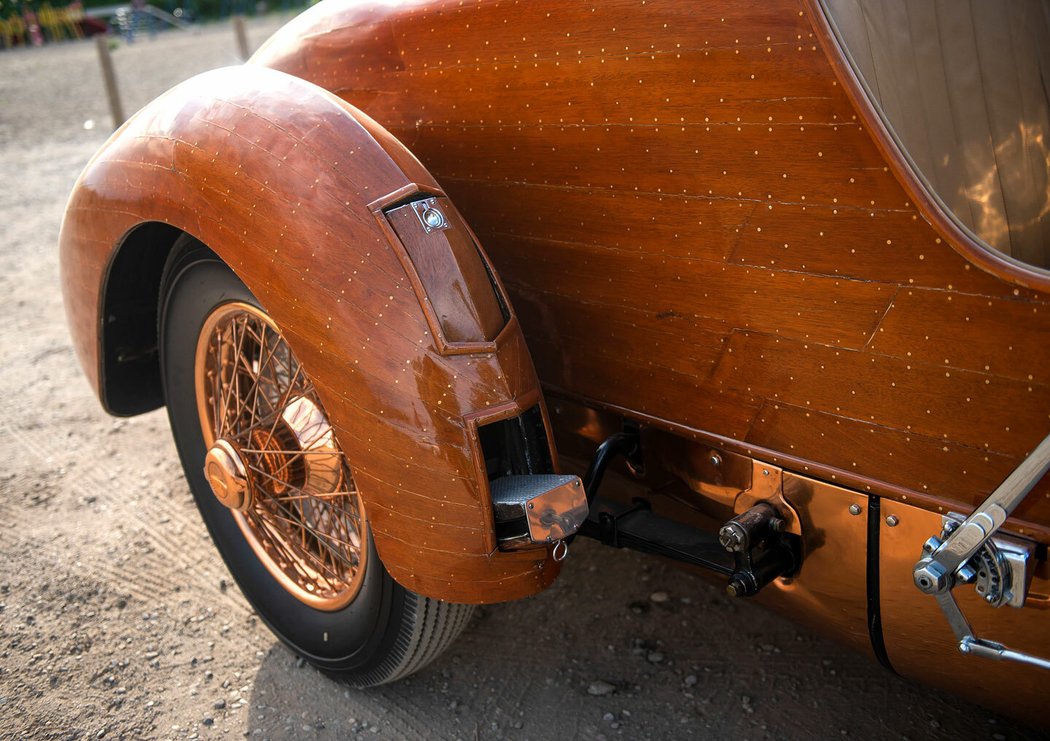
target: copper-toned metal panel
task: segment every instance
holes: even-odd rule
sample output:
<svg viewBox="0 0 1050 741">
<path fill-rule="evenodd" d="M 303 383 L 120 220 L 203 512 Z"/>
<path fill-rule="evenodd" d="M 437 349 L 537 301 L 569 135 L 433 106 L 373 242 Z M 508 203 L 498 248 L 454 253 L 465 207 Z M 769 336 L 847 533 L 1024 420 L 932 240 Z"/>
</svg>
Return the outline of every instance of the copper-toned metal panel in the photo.
<svg viewBox="0 0 1050 741">
<path fill-rule="evenodd" d="M 981 705 L 1003 713 L 1024 718 L 1035 725 L 1045 725 L 1046 670 L 1007 661 L 994 661 L 962 654 L 946 619 L 933 598 L 920 592 L 913 583 L 912 572 L 926 539 L 941 532 L 941 516 L 898 502 L 883 500 L 880 536 L 880 574 L 881 612 L 886 649 L 894 669 L 904 675 L 946 688 Z M 1006 643 L 1009 647 L 1044 657 L 1050 655 L 1050 622 L 1038 603 L 1020 609 L 1009 607 L 992 608 L 983 602 L 971 586 L 961 585 L 952 592 L 978 636 Z M 1044 560 L 1040 565 L 1030 588 L 1041 596 L 1050 593 L 1050 573 Z M 890 528 L 885 521 L 896 517 L 896 525 Z"/>
<path fill-rule="evenodd" d="M 759 601 L 818 631 L 829 634 L 864 653 L 872 654 L 868 627 L 867 560 L 868 496 L 851 490 L 787 472 L 765 462 L 661 432 L 649 431 L 642 438 L 647 463 L 644 483 L 652 490 L 638 490 L 621 497 L 624 502 L 639 494 L 650 500 L 654 511 L 713 532 L 729 518 L 763 500 L 773 505 L 781 516 L 789 517 L 788 530 L 801 535 L 802 562 L 799 571 L 788 578 L 775 579 L 756 596 Z M 553 418 L 556 425 L 575 429 L 564 442 L 571 447 L 573 436 L 587 435 L 588 410 L 571 403 L 557 402 Z"/>
<path fill-rule="evenodd" d="M 800 572 L 792 578 L 775 580 L 759 595 L 759 599 L 805 625 L 834 636 L 861 652 L 871 654 L 871 645 L 868 628 L 866 564 L 867 518 L 867 497 L 853 491 L 786 472 L 783 478 L 783 495 L 796 511 L 801 521 L 803 537 L 803 562 Z"/>
<path fill-rule="evenodd" d="M 435 337 L 415 285 L 370 205 L 387 196 L 423 190 L 440 196 L 443 192 L 415 159 L 366 117 L 311 83 L 260 67 L 241 67 L 212 72 L 185 83 L 141 111 L 123 127 L 87 167 L 71 197 L 61 236 L 63 284 L 75 347 L 92 383 L 99 389 L 100 296 L 111 255 L 131 228 L 147 220 L 169 223 L 200 239 L 220 256 L 257 296 L 310 376 L 353 471 L 381 557 L 392 575 L 407 587 L 427 595 L 460 602 L 498 601 L 532 594 L 552 581 L 558 569 L 546 550 L 505 554 L 496 551 L 490 504 L 479 485 L 467 418 L 497 406 L 537 396 L 538 383 L 514 316 L 493 340 L 470 354 L 446 355 Z"/>
<path fill-rule="evenodd" d="M 441 181 L 481 237 L 509 288 L 542 378 L 553 392 L 599 405 L 833 482 L 931 507 L 969 508 L 1009 472 L 1048 430 L 1050 278 L 1007 262 L 964 236 L 920 188 L 853 80 L 817 5 L 809 0 L 696 4 L 615 0 L 587 7 L 542 0 L 524 5 L 438 1 L 406 6 L 318 6 L 272 40 L 253 60 L 312 80 L 366 110 L 405 142 Z M 1044 483 L 1009 526 L 1047 537 L 1050 504 Z M 396 47 L 398 65 L 376 55 L 377 45 Z"/>
</svg>

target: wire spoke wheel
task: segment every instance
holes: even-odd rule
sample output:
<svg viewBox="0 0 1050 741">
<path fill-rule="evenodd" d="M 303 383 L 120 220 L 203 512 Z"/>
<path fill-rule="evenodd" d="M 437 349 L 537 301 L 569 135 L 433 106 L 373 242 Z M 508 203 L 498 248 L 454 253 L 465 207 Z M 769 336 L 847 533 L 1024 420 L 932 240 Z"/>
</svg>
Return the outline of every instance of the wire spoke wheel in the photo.
<svg viewBox="0 0 1050 741">
<path fill-rule="evenodd" d="M 160 367 L 171 428 L 188 484 L 214 544 L 244 596 L 271 630 L 292 650 L 318 668 L 358 687 L 379 685 L 413 673 L 437 657 L 464 629 L 474 608 L 421 596 L 394 581 L 381 560 L 353 474 L 353 459 L 344 455 L 312 378 L 284 338 L 280 324 L 271 319 L 245 284 L 207 247 L 186 235 L 175 244 L 161 281 Z"/>
<path fill-rule="evenodd" d="M 194 374 L 198 412 L 207 451 L 203 470 L 214 495 L 231 513 L 258 559 L 291 596 L 316 609 L 331 611 L 342 609 L 355 598 L 364 572 L 367 549 L 364 510 L 350 470 L 314 388 L 277 327 L 265 313 L 249 303 L 233 302 L 218 305 L 206 318 L 195 349 Z"/>
</svg>

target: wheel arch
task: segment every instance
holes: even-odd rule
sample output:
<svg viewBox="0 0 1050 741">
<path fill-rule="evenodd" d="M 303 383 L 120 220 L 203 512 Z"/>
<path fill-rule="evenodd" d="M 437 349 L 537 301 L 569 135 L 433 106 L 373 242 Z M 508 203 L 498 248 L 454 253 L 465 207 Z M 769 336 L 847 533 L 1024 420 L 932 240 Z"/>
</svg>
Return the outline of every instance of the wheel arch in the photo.
<svg viewBox="0 0 1050 741">
<path fill-rule="evenodd" d="M 164 266 L 177 241 L 186 232 L 162 222 L 150 221 L 137 225 L 122 238 L 116 247 L 102 277 L 99 324 L 99 398 L 106 411 L 117 416 L 132 416 L 158 408 L 165 403 L 158 360 L 158 325 L 159 297 Z"/>
<path fill-rule="evenodd" d="M 421 195 L 444 197 L 443 191 L 411 153 L 367 116 L 315 85 L 281 72 L 250 65 L 205 73 L 182 84 L 144 108 L 115 134 L 81 174 L 68 205 L 60 239 L 62 279 L 67 316 L 79 360 L 104 404 L 118 414 L 154 405 L 158 386 L 149 378 L 157 360 L 143 356 L 144 374 L 118 392 L 111 386 L 126 379 L 105 364 L 123 336 L 148 346 L 147 321 L 121 334 L 118 320 L 107 331 L 107 308 L 138 304 L 157 287 L 164 256 L 182 232 L 213 250 L 238 276 L 274 318 L 317 385 L 341 443 L 353 463 L 381 557 L 394 578 L 412 591 L 449 601 L 492 602 L 525 596 L 546 587 L 559 571 L 547 550 L 504 553 L 496 550 L 493 519 L 476 432 L 479 417 L 542 403 L 537 378 L 513 312 L 497 337 L 485 345 L 449 352 L 433 331 L 433 307 L 381 210 Z M 445 200 L 451 222 L 462 224 L 452 204 Z"/>
</svg>

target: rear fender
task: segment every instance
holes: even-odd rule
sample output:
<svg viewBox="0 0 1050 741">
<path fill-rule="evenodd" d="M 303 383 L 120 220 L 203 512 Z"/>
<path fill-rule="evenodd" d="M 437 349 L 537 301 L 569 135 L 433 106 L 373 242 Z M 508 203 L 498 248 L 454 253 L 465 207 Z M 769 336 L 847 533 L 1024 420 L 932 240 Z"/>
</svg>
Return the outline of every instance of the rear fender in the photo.
<svg viewBox="0 0 1050 741">
<path fill-rule="evenodd" d="M 447 267 L 427 284 L 383 211 L 421 196 L 445 196 L 438 184 L 403 146 L 364 114 L 315 85 L 277 71 L 247 65 L 210 72 L 189 80 L 144 108 L 108 140 L 78 180 L 68 206 L 61 236 L 62 279 L 68 317 L 78 357 L 97 393 L 105 386 L 101 364 L 103 292 L 114 254 L 134 228 L 148 222 L 172 225 L 209 246 L 229 265 L 275 319 L 315 383 L 356 475 L 381 558 L 396 581 L 425 595 L 458 602 L 493 602 L 529 595 L 551 583 L 558 569 L 547 551 L 498 552 L 476 426 L 481 420 L 542 404 L 538 382 L 516 319 L 504 299 L 497 330 L 467 342 L 446 338 L 436 299 L 472 294 L 479 272 Z M 448 201 L 440 201 L 449 221 L 449 239 L 475 239 Z M 489 289 L 505 297 L 480 248 Z"/>
</svg>

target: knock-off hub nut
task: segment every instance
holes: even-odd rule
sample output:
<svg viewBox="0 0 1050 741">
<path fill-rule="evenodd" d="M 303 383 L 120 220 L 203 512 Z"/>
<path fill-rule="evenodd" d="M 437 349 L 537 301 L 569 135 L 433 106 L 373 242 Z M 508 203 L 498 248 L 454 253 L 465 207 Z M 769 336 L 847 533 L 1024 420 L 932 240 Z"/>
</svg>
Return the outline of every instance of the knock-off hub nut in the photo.
<svg viewBox="0 0 1050 741">
<path fill-rule="evenodd" d="M 233 510 L 244 511 L 248 510 L 251 504 L 251 494 L 246 469 L 240 452 L 234 444 L 225 439 L 219 439 L 212 446 L 205 457 L 204 472 L 212 491 L 221 504 Z"/>
</svg>

